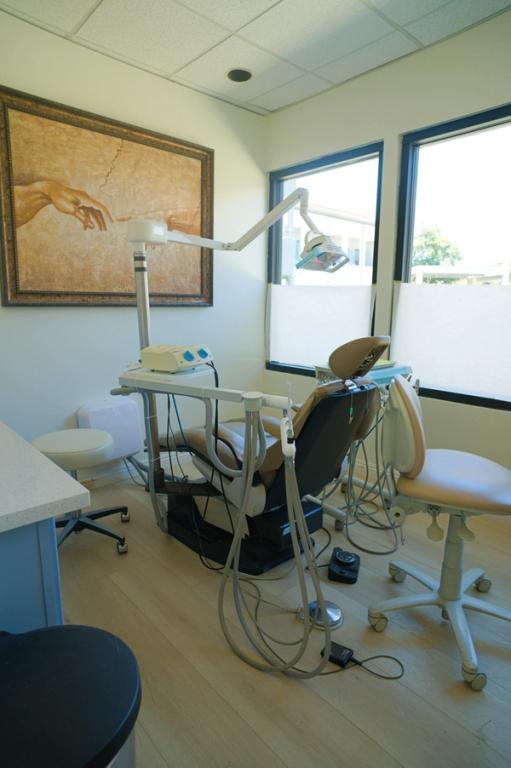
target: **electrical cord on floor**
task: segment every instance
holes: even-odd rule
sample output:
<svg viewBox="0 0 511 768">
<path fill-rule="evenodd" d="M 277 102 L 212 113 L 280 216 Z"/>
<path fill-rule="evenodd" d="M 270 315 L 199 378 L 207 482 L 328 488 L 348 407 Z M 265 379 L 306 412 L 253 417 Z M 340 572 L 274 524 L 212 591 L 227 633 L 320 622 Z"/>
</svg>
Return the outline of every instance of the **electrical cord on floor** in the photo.
<svg viewBox="0 0 511 768">
<path fill-rule="evenodd" d="M 327 671 L 321 673 L 321 676 L 325 676 L 345 672 L 358 666 L 368 673 L 383 680 L 398 680 L 402 678 L 405 671 L 404 666 L 400 660 L 393 656 L 384 654 L 379 654 L 360 660 L 358 660 L 352 657 L 345 667 L 340 667 L 336 669 Z M 376 661 L 382 659 L 386 659 L 392 661 L 398 666 L 399 670 L 395 675 L 386 675 L 378 672 L 366 666 L 367 662 Z"/>
<path fill-rule="evenodd" d="M 384 680 L 397 680 L 402 678 L 404 674 L 404 666 L 401 661 L 392 655 L 384 654 L 378 654 L 359 660 L 352 656 L 346 665 L 333 670 L 319 672 L 319 676 L 325 676 L 339 673 L 356 667 L 360 667 L 369 674 Z M 291 641 L 278 638 L 263 629 L 260 622 L 259 609 L 262 604 L 276 608 L 285 613 L 295 614 L 296 611 L 283 606 L 263 598 L 259 587 L 250 579 L 243 579 L 243 582 L 255 590 L 255 595 L 245 591 L 245 594 L 255 600 L 256 604 L 253 611 L 253 621 L 257 625 L 258 631 L 268 649 L 275 654 L 275 650 L 270 647 L 268 640 L 282 646 L 297 646 L 301 641 L 300 639 Z M 398 671 L 394 674 L 385 674 L 367 666 L 369 662 L 375 662 L 381 660 L 389 660 L 397 665 Z M 301 672 L 306 675 L 308 670 L 297 670 Z M 278 658 L 283 662 L 286 661 L 278 654 Z"/>
</svg>

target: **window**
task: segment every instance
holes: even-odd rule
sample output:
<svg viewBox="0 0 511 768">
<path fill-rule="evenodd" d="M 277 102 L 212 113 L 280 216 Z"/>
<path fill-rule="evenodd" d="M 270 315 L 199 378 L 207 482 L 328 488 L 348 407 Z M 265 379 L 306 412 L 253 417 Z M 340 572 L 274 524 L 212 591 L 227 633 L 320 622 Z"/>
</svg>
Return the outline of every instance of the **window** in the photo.
<svg viewBox="0 0 511 768">
<path fill-rule="evenodd" d="M 334 273 L 311 271 L 296 268 L 308 228 L 295 206 L 271 229 L 269 243 L 269 336 L 268 367 L 279 369 L 282 365 L 312 370 L 312 366 L 325 364 L 331 351 L 349 339 L 370 334 L 372 314 L 373 286 L 375 278 L 382 144 L 373 144 L 272 173 L 270 180 L 271 208 L 297 188 L 304 187 L 309 190 L 309 214 L 319 229 L 342 247 L 350 262 Z"/>
<path fill-rule="evenodd" d="M 410 363 L 426 394 L 443 396 L 448 399 L 495 405 L 494 399 L 503 405 L 511 403 L 511 357 L 509 339 L 511 323 L 511 229 L 509 225 L 511 162 L 511 106 L 477 115 L 404 136 L 397 269 L 398 284 L 393 323 L 391 357 Z"/>
</svg>

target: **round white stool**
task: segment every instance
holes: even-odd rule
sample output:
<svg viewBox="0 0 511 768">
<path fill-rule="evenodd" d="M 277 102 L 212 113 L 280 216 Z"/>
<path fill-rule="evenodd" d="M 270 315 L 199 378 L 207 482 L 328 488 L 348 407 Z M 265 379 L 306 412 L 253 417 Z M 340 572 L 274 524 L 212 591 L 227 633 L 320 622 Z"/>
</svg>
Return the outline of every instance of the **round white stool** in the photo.
<svg viewBox="0 0 511 768">
<path fill-rule="evenodd" d="M 109 461 L 112 454 L 113 444 L 113 439 L 111 435 L 103 430 L 91 429 L 67 429 L 44 434 L 31 441 L 34 446 L 63 469 L 69 472 L 76 477 L 77 470 L 90 468 Z M 117 541 L 117 550 L 120 555 L 128 551 L 125 537 L 95 522 L 97 519 L 114 514 L 120 513 L 122 522 L 127 522 L 129 518 L 129 513 L 126 506 L 118 507 L 98 510 L 85 514 L 78 510 L 56 521 L 56 527 L 63 529 L 58 537 L 58 546 L 73 532 L 77 533 L 85 529 L 91 530 L 113 538 Z"/>
</svg>

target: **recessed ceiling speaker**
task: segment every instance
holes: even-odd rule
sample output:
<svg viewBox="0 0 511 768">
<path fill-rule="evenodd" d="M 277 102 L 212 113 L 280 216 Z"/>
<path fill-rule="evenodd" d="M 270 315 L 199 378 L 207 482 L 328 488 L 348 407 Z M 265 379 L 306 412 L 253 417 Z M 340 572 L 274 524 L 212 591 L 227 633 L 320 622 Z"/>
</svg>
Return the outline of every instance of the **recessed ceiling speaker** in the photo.
<svg viewBox="0 0 511 768">
<path fill-rule="evenodd" d="M 252 78 L 252 73 L 245 69 L 240 68 L 236 68 L 231 70 L 227 73 L 227 76 L 231 81 L 240 83 L 245 82 Z"/>
</svg>

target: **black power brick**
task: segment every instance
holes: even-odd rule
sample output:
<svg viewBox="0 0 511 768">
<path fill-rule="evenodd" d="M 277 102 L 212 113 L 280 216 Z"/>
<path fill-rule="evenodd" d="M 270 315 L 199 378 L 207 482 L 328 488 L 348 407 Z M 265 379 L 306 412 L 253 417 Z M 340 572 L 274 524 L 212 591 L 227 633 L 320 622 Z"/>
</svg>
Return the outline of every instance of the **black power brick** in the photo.
<svg viewBox="0 0 511 768">
<path fill-rule="evenodd" d="M 342 668 L 346 667 L 353 657 L 354 651 L 351 649 L 338 643 L 331 641 L 329 661 Z M 325 648 L 321 652 L 321 656 L 324 656 Z"/>
<path fill-rule="evenodd" d="M 353 584 L 357 581 L 360 564 L 360 555 L 347 551 L 339 547 L 335 547 L 332 552 L 330 561 L 328 567 L 328 579 L 334 581 L 344 583 Z"/>
</svg>

